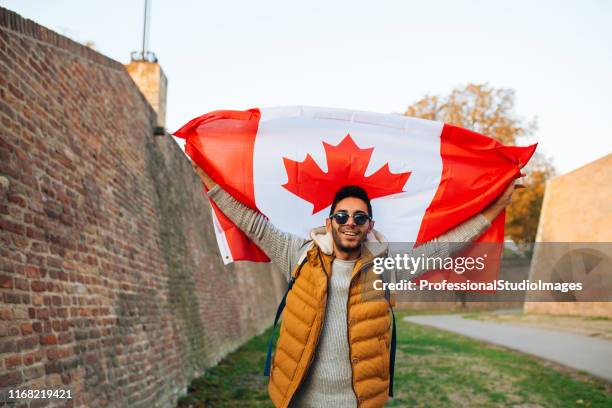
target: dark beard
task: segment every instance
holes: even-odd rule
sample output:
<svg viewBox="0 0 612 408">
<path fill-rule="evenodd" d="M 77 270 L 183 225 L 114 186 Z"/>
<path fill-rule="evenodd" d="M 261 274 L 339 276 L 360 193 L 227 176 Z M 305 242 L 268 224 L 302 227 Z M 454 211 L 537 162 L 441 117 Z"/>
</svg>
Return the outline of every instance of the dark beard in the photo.
<svg viewBox="0 0 612 408">
<path fill-rule="evenodd" d="M 355 247 L 347 247 L 343 246 L 341 242 L 341 238 L 339 236 L 339 232 L 336 228 L 332 228 L 332 235 L 336 248 L 341 251 L 347 253 L 351 253 L 360 252 L 361 250 L 361 242 L 363 242 L 363 240 Z"/>
</svg>

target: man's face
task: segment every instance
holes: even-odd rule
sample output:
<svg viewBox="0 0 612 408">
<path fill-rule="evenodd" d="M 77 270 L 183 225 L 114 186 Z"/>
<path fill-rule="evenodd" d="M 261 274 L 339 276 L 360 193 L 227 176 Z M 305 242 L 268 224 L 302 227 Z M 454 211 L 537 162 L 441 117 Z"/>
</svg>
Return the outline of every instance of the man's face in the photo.
<svg viewBox="0 0 612 408">
<path fill-rule="evenodd" d="M 366 203 L 361 199 L 353 197 L 347 197 L 337 203 L 334 213 L 338 213 L 343 212 L 351 215 L 346 223 L 341 225 L 334 219 L 327 218 L 326 223 L 326 230 L 332 232 L 335 250 L 343 252 L 347 254 L 352 254 L 360 251 L 362 242 L 366 239 L 367 233 L 373 228 L 374 222 L 369 220 L 364 225 L 357 225 L 352 216 L 358 213 L 368 214 Z"/>
</svg>

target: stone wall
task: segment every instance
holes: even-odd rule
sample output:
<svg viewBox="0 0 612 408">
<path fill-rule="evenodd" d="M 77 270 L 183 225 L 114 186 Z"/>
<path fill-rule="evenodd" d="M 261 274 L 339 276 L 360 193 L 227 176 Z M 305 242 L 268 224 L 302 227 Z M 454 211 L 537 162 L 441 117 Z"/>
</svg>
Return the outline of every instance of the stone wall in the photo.
<svg viewBox="0 0 612 408">
<path fill-rule="evenodd" d="M 589 296 L 588 288 L 598 290 L 605 289 L 612 294 L 610 275 L 612 232 L 612 154 L 608 154 L 600 159 L 569 173 L 550 180 L 547 184 L 536 240 L 537 242 L 530 273 L 530 280 L 542 279 L 551 282 L 551 274 L 567 276 L 567 280 L 578 279 L 583 282 L 587 290 L 574 296 L 577 301 L 556 302 L 552 301 L 540 301 L 534 293 L 525 304 L 525 312 L 612 317 L 612 302 L 580 301 L 580 296 Z"/>
<path fill-rule="evenodd" d="M 121 64 L 0 7 L 0 398 L 7 398 L 9 389 L 71 389 L 73 401 L 52 401 L 49 406 L 108 407 L 172 407 L 191 380 L 256 333 L 268 326 L 283 289 L 281 277 L 266 265 L 243 264 L 224 267 L 217 252 L 208 203 L 186 157 L 169 136 L 153 136 L 156 115 Z M 47 401 L 39 401 L 16 406 L 39 406 Z"/>
<path fill-rule="evenodd" d="M 165 119 L 166 113 L 167 87 L 167 79 L 160 65 L 156 62 L 142 61 L 133 61 L 126 65 L 126 69 L 148 102 L 155 111 L 157 115 L 157 126 L 163 128 L 167 125 Z"/>
</svg>

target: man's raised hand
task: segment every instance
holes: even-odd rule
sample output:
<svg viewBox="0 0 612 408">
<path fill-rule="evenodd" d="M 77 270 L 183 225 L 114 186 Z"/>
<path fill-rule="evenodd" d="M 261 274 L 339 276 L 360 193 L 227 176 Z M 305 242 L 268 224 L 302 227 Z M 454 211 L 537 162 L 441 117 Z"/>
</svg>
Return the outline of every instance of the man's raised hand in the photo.
<svg viewBox="0 0 612 408">
<path fill-rule="evenodd" d="M 525 187 L 517 180 L 513 180 L 507 187 L 503 193 L 490 205 L 481 213 L 491 222 L 511 203 L 512 197 L 513 192 L 517 189 Z M 521 177 L 525 175 L 522 172 Z"/>
</svg>

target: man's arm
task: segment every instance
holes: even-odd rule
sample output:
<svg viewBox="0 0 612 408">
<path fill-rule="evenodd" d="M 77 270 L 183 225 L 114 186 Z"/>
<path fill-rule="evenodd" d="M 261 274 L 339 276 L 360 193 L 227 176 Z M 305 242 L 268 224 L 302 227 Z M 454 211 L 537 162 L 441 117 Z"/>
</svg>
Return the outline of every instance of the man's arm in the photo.
<svg viewBox="0 0 612 408">
<path fill-rule="evenodd" d="M 279 230 L 261 214 L 241 203 L 218 185 L 201 169 L 196 164 L 192 163 L 195 170 L 208 190 L 208 195 L 225 215 L 242 231 L 265 252 L 271 260 L 289 280 L 291 274 L 292 258 L 307 240 L 300 237 Z"/>
<path fill-rule="evenodd" d="M 413 249 L 411 256 L 418 257 L 423 256 L 429 258 L 446 258 L 466 248 L 491 226 L 492 221 L 500 214 L 511 201 L 511 197 L 516 188 L 522 188 L 522 185 L 515 185 L 515 181 L 513 180 L 495 202 L 488 207 L 482 212 L 471 218 L 454 228 L 436 238 L 421 245 Z M 409 279 L 413 279 L 428 270 L 422 269 L 415 272 Z"/>
<path fill-rule="evenodd" d="M 491 222 L 481 213 L 480 213 L 445 233 L 429 241 L 422 244 L 414 249 L 415 256 L 436 257 L 445 258 L 465 248 L 491 226 Z"/>
</svg>

